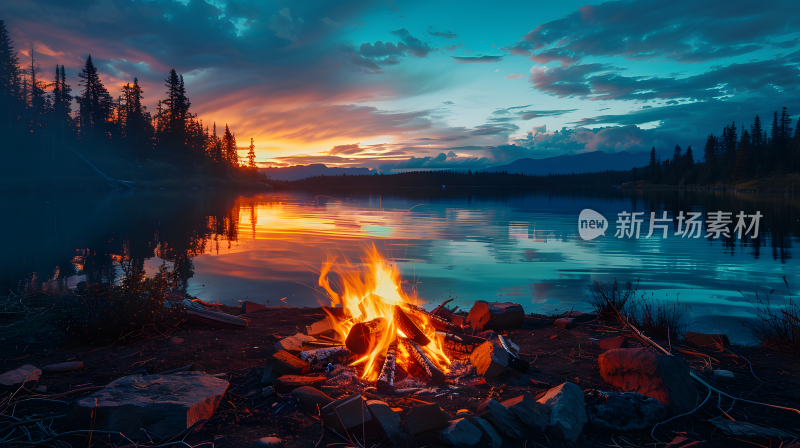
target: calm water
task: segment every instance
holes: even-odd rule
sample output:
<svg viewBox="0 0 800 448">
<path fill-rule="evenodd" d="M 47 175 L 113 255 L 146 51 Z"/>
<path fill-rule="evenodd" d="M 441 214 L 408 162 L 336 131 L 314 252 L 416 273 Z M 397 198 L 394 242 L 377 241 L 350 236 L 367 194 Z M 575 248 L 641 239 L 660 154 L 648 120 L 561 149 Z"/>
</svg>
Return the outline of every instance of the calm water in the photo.
<svg viewBox="0 0 800 448">
<path fill-rule="evenodd" d="M 787 297 L 784 275 L 793 292 L 800 284 L 798 261 L 792 257 L 800 235 L 800 198 L 780 195 L 663 191 L 630 192 L 608 191 L 483 190 L 411 191 L 388 194 L 279 192 L 252 196 L 217 193 L 157 192 L 110 193 L 78 196 L 39 195 L 0 197 L 6 216 L 0 226 L 7 236 L 0 258 L 0 287 L 26 289 L 74 286 L 80 280 L 109 283 L 119 277 L 122 267 L 140 266 L 152 275 L 164 261 L 184 278 L 186 291 L 207 301 L 237 304 L 245 299 L 270 305 L 315 306 L 326 299 L 315 291 L 319 267 L 328 255 L 356 261 L 370 243 L 396 262 L 408 284 L 416 283 L 419 296 L 433 306 L 448 298 L 467 310 L 475 299 L 519 302 L 530 312 L 586 311 L 588 287 L 594 280 L 638 281 L 639 289 L 654 299 L 678 299 L 692 307 L 695 331 L 724 331 L 740 342 L 748 337 L 737 325 L 752 307 L 738 290 L 752 296 L 755 288 L 774 289 L 773 300 Z M 716 211 L 737 212 L 762 213 L 758 240 L 687 238 L 674 236 L 674 225 L 667 238 L 644 238 L 648 231 L 650 211 L 677 216 L 679 211 Z M 578 213 L 587 207 L 604 215 L 611 227 L 605 236 L 586 242 L 578 236 Z M 646 211 L 640 239 L 620 239 L 613 237 L 618 212 Z"/>
</svg>

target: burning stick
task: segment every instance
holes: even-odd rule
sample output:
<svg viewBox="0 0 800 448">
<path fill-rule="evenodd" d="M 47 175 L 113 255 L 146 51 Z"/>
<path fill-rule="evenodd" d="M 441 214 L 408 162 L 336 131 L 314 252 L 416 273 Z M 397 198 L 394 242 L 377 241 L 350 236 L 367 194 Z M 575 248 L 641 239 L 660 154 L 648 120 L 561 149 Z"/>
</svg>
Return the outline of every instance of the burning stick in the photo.
<svg viewBox="0 0 800 448">
<path fill-rule="evenodd" d="M 370 321 L 355 324 L 351 329 L 346 339 L 345 344 L 348 349 L 353 353 L 359 356 L 365 355 L 376 346 L 383 334 L 387 329 L 388 324 L 386 319 L 381 316 Z"/>
<path fill-rule="evenodd" d="M 421 308 L 411 305 L 407 305 L 410 307 L 410 311 L 414 314 L 425 316 L 433 327 L 438 330 L 444 331 L 450 333 L 463 334 L 463 329 L 459 326 L 453 324 L 442 317 L 428 312 Z"/>
<path fill-rule="evenodd" d="M 397 343 L 393 341 L 388 348 L 387 352 L 381 372 L 376 384 L 378 391 L 384 394 L 392 394 L 394 391 L 394 384 L 396 367 Z"/>
<path fill-rule="evenodd" d="M 422 346 L 427 346 L 431 341 L 411 319 L 404 309 L 399 305 L 394 307 L 394 319 L 397 329 L 407 338 Z"/>
<path fill-rule="evenodd" d="M 436 385 L 442 384 L 446 379 L 445 375 L 424 353 L 421 347 L 415 342 L 409 339 L 401 339 L 401 342 L 420 368 L 431 382 Z"/>
</svg>

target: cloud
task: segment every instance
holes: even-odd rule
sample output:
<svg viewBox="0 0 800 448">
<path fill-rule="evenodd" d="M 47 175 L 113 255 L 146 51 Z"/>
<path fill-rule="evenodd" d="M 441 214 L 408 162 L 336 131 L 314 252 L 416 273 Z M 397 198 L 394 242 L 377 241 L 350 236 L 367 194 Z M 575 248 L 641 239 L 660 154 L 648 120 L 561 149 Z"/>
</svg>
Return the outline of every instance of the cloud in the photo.
<svg viewBox="0 0 800 448">
<path fill-rule="evenodd" d="M 457 36 L 458 35 L 449 31 L 442 32 L 438 32 L 433 29 L 433 27 L 429 27 L 427 31 L 429 33 L 428 34 L 439 37 L 443 37 L 449 39 L 456 38 Z"/>
<path fill-rule="evenodd" d="M 522 74 L 511 74 L 503 78 L 506 79 L 515 79 L 522 78 L 525 76 Z"/>
<path fill-rule="evenodd" d="M 513 55 L 524 55 L 539 63 L 558 61 L 564 66 L 577 62 L 587 57 L 622 57 L 639 60 L 672 60 L 678 63 L 697 63 L 755 52 L 770 40 L 780 36 L 787 36 L 800 31 L 800 21 L 796 21 L 796 3 L 791 0 L 770 0 L 759 8 L 744 0 L 736 0 L 729 2 L 700 2 L 689 0 L 655 3 L 648 0 L 611 1 L 596 5 L 585 6 L 563 18 L 540 25 L 528 33 L 519 41 L 502 49 Z"/>
<path fill-rule="evenodd" d="M 549 68 L 538 66 L 532 67 L 529 79 L 537 90 L 559 97 L 577 97 L 595 100 L 640 100 L 663 99 L 686 99 L 700 101 L 752 93 L 760 93 L 768 89 L 778 89 L 788 95 L 796 94 L 800 85 L 800 69 L 785 58 L 719 66 L 700 74 L 681 77 L 637 76 L 625 76 L 618 73 L 623 70 L 606 64 L 594 63 Z"/>
<path fill-rule="evenodd" d="M 488 63 L 499 62 L 502 60 L 502 56 L 491 56 L 485 55 L 483 56 L 450 56 L 454 61 L 460 63 Z"/>
<path fill-rule="evenodd" d="M 410 55 L 420 58 L 424 58 L 428 56 L 428 54 L 434 51 L 434 48 L 430 47 L 429 45 L 414 37 L 404 28 L 389 32 L 392 34 L 401 37 L 402 42 L 398 44 L 398 47 Z"/>
</svg>

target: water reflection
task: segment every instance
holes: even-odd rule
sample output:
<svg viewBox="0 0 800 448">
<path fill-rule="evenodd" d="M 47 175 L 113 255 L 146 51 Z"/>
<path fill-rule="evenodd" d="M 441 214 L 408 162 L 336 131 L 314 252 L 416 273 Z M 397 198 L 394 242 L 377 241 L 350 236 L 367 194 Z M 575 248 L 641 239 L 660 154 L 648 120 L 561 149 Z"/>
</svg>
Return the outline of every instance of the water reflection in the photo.
<svg viewBox="0 0 800 448">
<path fill-rule="evenodd" d="M 390 194 L 322 194 L 287 192 L 259 196 L 174 192 L 140 192 L 79 197 L 23 196 L 1 198 L 9 217 L 0 227 L 8 237 L 0 258 L 0 287 L 16 289 L 64 288 L 84 279 L 91 284 L 116 282 L 121 273 L 145 271 L 152 276 L 163 263 L 178 274 L 183 289 L 206 300 L 235 304 L 242 300 L 313 307 L 322 297 L 316 286 L 318 268 L 327 255 L 357 260 L 366 244 L 373 244 L 397 262 L 407 282 L 415 284 L 421 296 L 434 304 L 451 297 L 465 309 L 476 299 L 517 301 L 530 311 L 549 312 L 585 309 L 586 288 L 594 280 L 635 281 L 654 298 L 680 299 L 694 308 L 698 331 L 722 329 L 741 341 L 736 319 L 748 316 L 749 305 L 738 291 L 749 292 L 759 285 L 784 291 L 783 275 L 793 288 L 800 283 L 792 251 L 800 233 L 800 201 L 792 196 L 682 191 L 619 191 L 601 192 L 528 190 L 497 191 L 479 190 L 405 192 Z M 577 216 L 584 207 L 600 212 L 613 224 L 619 211 L 645 212 L 645 226 L 651 211 L 675 216 L 682 212 L 740 211 L 763 214 L 758 239 L 684 239 L 671 235 L 666 239 L 615 239 L 611 230 L 593 242 L 578 238 Z"/>
</svg>

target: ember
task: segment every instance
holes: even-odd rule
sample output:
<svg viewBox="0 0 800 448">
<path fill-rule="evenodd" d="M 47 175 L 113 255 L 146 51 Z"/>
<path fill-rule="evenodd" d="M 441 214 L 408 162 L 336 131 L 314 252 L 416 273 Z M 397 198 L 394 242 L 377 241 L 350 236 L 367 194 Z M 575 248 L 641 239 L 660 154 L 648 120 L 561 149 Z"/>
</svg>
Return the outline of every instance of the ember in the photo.
<svg viewBox="0 0 800 448">
<path fill-rule="evenodd" d="M 333 307 L 341 306 L 342 313 L 325 308 L 333 327 L 348 348 L 357 358 L 351 365 L 363 366 L 362 379 L 375 382 L 381 376 L 381 388 L 393 387 L 394 369 L 399 366 L 410 372 L 415 372 L 435 383 L 443 381 L 445 374 L 449 373 L 450 360 L 443 349 L 444 338 L 437 338 L 436 327 L 451 329 L 452 325 L 416 306 L 417 298 L 408 296 L 401 286 L 401 276 L 396 266 L 383 258 L 374 246 L 367 253 L 362 264 L 338 263 L 330 259 L 322 266 L 318 284 L 325 289 Z M 335 283 L 329 274 L 335 274 Z"/>
</svg>

